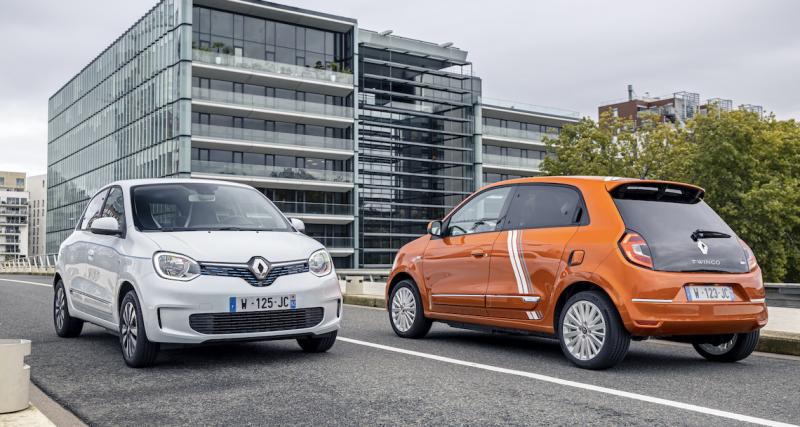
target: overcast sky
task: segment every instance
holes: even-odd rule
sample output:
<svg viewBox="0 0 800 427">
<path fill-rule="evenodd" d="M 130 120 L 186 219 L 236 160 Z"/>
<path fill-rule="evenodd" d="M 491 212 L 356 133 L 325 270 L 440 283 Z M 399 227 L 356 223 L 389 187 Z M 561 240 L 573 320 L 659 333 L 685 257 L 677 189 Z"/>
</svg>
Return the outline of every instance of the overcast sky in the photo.
<svg viewBox="0 0 800 427">
<path fill-rule="evenodd" d="M 800 0 L 746 1 L 707 1 L 685 0 L 657 1 L 568 1 L 364 0 L 288 0 L 283 3 L 355 18 L 361 27 L 380 31 L 390 29 L 397 35 L 437 42 L 450 42 L 469 52 L 474 74 L 483 78 L 484 96 L 568 109 L 596 118 L 596 108 L 602 102 L 626 97 L 626 84 L 633 84 L 637 94 L 663 95 L 682 90 L 700 93 L 702 100 L 714 97 L 732 99 L 735 104 L 760 104 L 781 119 L 800 117 Z M 46 172 L 47 99 L 157 2 L 154 0 L 6 0 L 0 18 L 0 38 L 4 43 L 0 71 L 0 169 L 38 174 Z"/>
</svg>

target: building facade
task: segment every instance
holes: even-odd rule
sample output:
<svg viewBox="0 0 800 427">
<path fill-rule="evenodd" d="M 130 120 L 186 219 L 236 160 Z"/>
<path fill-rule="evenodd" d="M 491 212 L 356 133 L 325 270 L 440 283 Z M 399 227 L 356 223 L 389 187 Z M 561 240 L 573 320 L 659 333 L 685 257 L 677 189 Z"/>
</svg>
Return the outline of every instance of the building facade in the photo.
<svg viewBox="0 0 800 427">
<path fill-rule="evenodd" d="M 360 29 L 356 20 L 257 0 L 163 0 L 51 98 L 49 108 L 47 252 L 54 252 L 71 230 L 89 197 L 101 186 L 115 179 L 177 176 L 231 180 L 250 184 L 268 196 L 283 212 L 306 222 L 306 232 L 326 245 L 339 268 L 389 267 L 398 248 L 423 233 L 429 220 L 443 217 L 452 207 L 485 182 L 538 174 L 538 162 L 547 153 L 541 136 L 556 133 L 563 124 L 577 120 L 577 114 L 520 106 L 486 105 L 481 102 L 481 80 L 473 75 L 467 52 L 446 44 L 438 44 Z"/>
<path fill-rule="evenodd" d="M 0 171 L 0 262 L 27 256 L 28 252 L 28 194 L 25 190 L 26 186 L 26 173 Z"/>
<path fill-rule="evenodd" d="M 47 174 L 42 175 L 30 176 L 26 178 L 26 190 L 28 193 L 28 256 L 32 257 L 46 255 L 46 220 Z"/>
<path fill-rule="evenodd" d="M 598 107 L 598 116 L 607 112 L 613 116 L 626 118 L 634 121 L 638 127 L 645 121 L 669 123 L 681 126 L 689 119 L 698 114 L 707 114 L 710 110 L 727 111 L 733 111 L 733 100 L 718 98 L 709 98 L 703 104 L 698 93 L 683 91 L 664 96 L 651 96 L 647 94 L 640 96 L 634 92 L 632 85 L 628 85 L 628 99 L 607 102 Z M 756 113 L 763 116 L 763 109 L 760 105 L 744 104 L 739 106 L 740 110 Z"/>
</svg>

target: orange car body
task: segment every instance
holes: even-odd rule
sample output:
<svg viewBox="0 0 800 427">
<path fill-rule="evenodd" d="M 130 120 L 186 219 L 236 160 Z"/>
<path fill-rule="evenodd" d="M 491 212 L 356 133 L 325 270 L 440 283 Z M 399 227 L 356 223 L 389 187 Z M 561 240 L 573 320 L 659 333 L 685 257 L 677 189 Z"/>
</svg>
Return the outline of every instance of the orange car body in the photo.
<svg viewBox="0 0 800 427">
<path fill-rule="evenodd" d="M 568 296 L 586 288 L 600 288 L 614 303 L 625 327 L 633 337 L 744 333 L 763 327 L 767 322 L 767 310 L 760 268 L 756 265 L 746 273 L 686 272 L 657 271 L 632 264 L 623 254 L 618 243 L 626 231 L 626 226 L 610 194 L 616 186 L 633 182 L 658 183 L 664 182 L 594 177 L 536 177 L 505 181 L 485 187 L 457 206 L 445 220 L 476 195 L 493 187 L 532 184 L 564 185 L 578 189 L 589 217 L 585 223 L 568 226 L 495 231 L 442 237 L 428 234 L 409 243 L 398 252 L 386 289 L 387 307 L 393 286 L 403 279 L 412 279 L 420 291 L 425 317 L 454 324 L 482 325 L 491 328 L 532 332 L 551 335 L 555 334 L 559 311 Z M 732 301 L 688 302 L 685 290 L 686 285 L 728 285 L 734 294 Z M 667 183 L 696 188 L 685 184 Z"/>
</svg>

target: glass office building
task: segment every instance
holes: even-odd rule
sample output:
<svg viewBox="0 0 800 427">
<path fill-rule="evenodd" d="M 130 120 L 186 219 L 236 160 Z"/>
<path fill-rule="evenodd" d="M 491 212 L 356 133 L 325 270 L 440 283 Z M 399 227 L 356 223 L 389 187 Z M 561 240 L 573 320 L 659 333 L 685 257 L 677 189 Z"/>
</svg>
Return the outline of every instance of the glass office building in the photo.
<svg viewBox="0 0 800 427">
<path fill-rule="evenodd" d="M 506 132 L 554 132 L 573 117 L 545 117 L 481 105 L 481 81 L 473 74 L 466 50 L 359 29 L 356 20 L 257 0 L 163 0 L 49 99 L 47 252 L 56 252 L 90 197 L 99 187 L 119 178 L 188 177 L 220 179 L 246 183 L 262 191 L 288 215 L 303 219 L 308 233 L 327 246 L 339 268 L 389 267 L 398 248 L 424 232 L 427 221 L 441 217 L 483 183 L 509 176 L 536 175 L 532 161 L 544 151 L 540 141 L 525 134 L 491 140 L 490 129 L 499 128 Z M 484 164 L 482 159 L 503 159 Z"/>
</svg>

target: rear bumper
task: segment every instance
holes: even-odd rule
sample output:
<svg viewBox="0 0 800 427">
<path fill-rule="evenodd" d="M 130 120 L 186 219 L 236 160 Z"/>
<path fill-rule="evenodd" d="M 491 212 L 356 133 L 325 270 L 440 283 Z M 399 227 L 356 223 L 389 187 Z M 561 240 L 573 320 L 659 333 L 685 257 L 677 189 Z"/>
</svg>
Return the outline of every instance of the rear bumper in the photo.
<svg viewBox="0 0 800 427">
<path fill-rule="evenodd" d="M 698 335 L 737 333 L 744 333 L 759 329 L 766 325 L 768 318 L 766 303 L 760 302 L 744 302 L 700 303 L 678 302 L 641 302 L 631 301 L 627 306 L 629 321 L 625 324 L 630 333 L 636 336 Z"/>
</svg>

